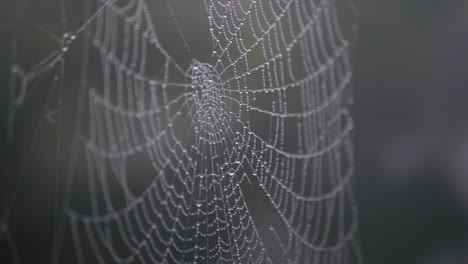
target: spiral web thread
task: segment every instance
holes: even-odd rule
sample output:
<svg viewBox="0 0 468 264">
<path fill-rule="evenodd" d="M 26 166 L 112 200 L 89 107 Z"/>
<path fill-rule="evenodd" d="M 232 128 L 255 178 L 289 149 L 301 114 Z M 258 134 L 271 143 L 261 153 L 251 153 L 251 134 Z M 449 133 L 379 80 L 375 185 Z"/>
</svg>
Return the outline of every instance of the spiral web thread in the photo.
<svg viewBox="0 0 468 264">
<path fill-rule="evenodd" d="M 76 144 L 71 155 L 72 164 L 66 186 L 63 215 L 57 228 L 54 260 L 60 262 L 64 242 L 71 241 L 74 258 L 79 263 L 359 263 L 361 258 L 356 239 L 357 213 L 350 186 L 354 168 L 351 137 L 352 121 L 347 108 L 351 77 L 350 46 L 341 29 L 336 0 L 205 0 L 203 4 L 208 18 L 211 49 L 211 59 L 203 63 L 191 56 L 194 51 L 173 7 L 176 0 L 157 2 L 170 18 L 179 43 L 185 48 L 176 56 L 160 35 L 163 26 L 155 22 L 156 17 L 146 0 L 112 1 L 95 0 L 86 2 L 87 20 L 76 30 L 63 34 L 61 48 L 26 72 L 18 66 L 11 67 L 13 78 L 10 123 L 14 122 L 14 112 L 25 103 L 33 82 L 51 71 L 59 74 L 51 82 L 53 87 L 63 82 L 67 55 L 75 48 L 80 53 L 80 97 L 77 115 Z M 72 197 L 78 192 L 89 205 L 89 213 L 73 207 Z M 265 207 L 269 219 L 262 219 L 251 210 Z M 47 119 L 53 123 L 61 114 L 59 110 L 48 112 Z M 139 192 L 135 190 L 133 181 L 145 182 Z M 138 177 L 149 170 L 150 180 L 146 182 Z M 83 46 L 73 44 L 82 39 Z"/>
</svg>

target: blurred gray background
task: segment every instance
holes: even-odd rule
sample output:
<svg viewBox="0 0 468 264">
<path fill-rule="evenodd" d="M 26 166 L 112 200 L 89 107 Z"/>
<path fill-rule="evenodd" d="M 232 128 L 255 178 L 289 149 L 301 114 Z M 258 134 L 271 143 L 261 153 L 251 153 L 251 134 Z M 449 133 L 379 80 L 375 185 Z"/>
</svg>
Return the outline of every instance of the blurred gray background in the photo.
<svg viewBox="0 0 468 264">
<path fill-rule="evenodd" d="M 354 99 L 355 139 L 357 163 L 357 174 L 355 178 L 355 188 L 360 209 L 362 245 L 367 263 L 468 263 L 468 68 L 468 2 L 455 0 L 414 0 L 380 1 L 362 0 L 360 6 L 361 17 L 356 58 Z"/>
<path fill-rule="evenodd" d="M 355 54 L 354 104 L 356 168 L 354 186 L 360 213 L 360 237 L 365 263 L 452 264 L 468 263 L 468 15 L 468 0 L 361 0 L 357 2 L 360 15 Z M 12 34 L 32 40 L 19 46 L 25 64 L 37 61 L 39 55 L 50 53 L 52 38 L 33 25 L 37 17 L 42 17 L 42 26 L 52 32 L 61 32 L 57 4 L 53 1 L 2 0 L 0 4 L 0 107 L 1 168 L 0 197 L 2 209 L 5 205 L 17 172 L 29 143 L 21 140 L 28 134 L 27 127 L 14 147 L 6 144 L 6 127 L 5 120 L 8 103 L 8 73 L 12 60 Z M 51 219 L 54 195 L 47 191 L 53 181 L 40 173 L 27 179 L 17 206 L 28 212 L 14 220 L 10 227 L 26 263 L 40 263 L 50 258 L 52 239 Z M 0 245 L 0 260 L 8 258 L 9 253 L 3 241 Z M 37 159 L 35 166 L 42 167 L 52 166 Z"/>
</svg>

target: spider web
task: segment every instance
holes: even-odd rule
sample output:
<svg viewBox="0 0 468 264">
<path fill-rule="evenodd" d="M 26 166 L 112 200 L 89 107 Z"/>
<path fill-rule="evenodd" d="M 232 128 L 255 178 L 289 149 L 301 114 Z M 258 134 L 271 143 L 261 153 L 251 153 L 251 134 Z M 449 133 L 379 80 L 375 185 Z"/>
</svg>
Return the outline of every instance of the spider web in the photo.
<svg viewBox="0 0 468 264">
<path fill-rule="evenodd" d="M 15 115 L 41 83 L 48 83 L 47 111 L 41 119 L 63 128 L 66 121 L 72 124 L 69 154 L 60 143 L 68 140 L 63 130 L 55 151 L 56 157 L 67 156 L 67 166 L 57 166 L 56 173 L 64 175 L 62 210 L 56 219 L 53 260 L 60 263 L 67 258 L 83 263 L 361 263 L 361 257 L 357 241 L 357 212 L 350 185 L 353 172 L 352 121 L 348 109 L 352 72 L 347 25 L 338 19 L 342 13 L 350 13 L 351 3 L 332 0 L 209 0 L 201 1 L 89 0 L 84 3 L 83 18 L 74 31 L 68 29 L 72 23 L 64 1 L 59 2 L 64 34 L 58 38 L 60 47 L 27 71 L 15 64 L 11 69 L 10 106 L 8 120 L 9 138 L 13 137 Z M 17 250 L 8 227 L 8 212 L 14 205 L 15 191 L 7 207 L 1 236 L 13 253 Z M 13 259 L 21 260 L 16 252 Z"/>
</svg>

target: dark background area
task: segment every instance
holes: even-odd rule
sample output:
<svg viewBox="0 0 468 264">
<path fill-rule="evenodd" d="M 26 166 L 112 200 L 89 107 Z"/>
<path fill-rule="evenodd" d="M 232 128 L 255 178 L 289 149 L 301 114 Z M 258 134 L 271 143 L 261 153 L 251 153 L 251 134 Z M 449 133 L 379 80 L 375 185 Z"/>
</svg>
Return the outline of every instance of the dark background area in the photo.
<svg viewBox="0 0 468 264">
<path fill-rule="evenodd" d="M 362 0 L 360 6 L 360 24 L 356 57 L 354 99 L 355 140 L 357 163 L 355 186 L 360 212 L 361 240 L 365 258 L 368 263 L 468 263 L 468 114 L 468 29 L 468 1 L 419 1 L 415 0 L 381 1 Z"/>
<path fill-rule="evenodd" d="M 360 212 L 360 237 L 365 263 L 456 264 L 468 263 L 468 36 L 468 2 L 463 0 L 359 0 L 358 7 L 360 13 L 355 56 L 354 103 L 356 174 L 354 179 L 355 191 Z M 12 228 L 25 231 L 16 235 L 16 242 L 29 263 L 39 257 L 47 259 L 51 252 L 52 238 L 52 229 L 44 212 L 53 212 L 54 193 L 46 192 L 55 179 L 37 175 L 28 179 L 23 190 L 27 198 L 19 201 L 18 208 L 34 208 L 9 224 Z M 58 13 L 59 9 L 37 8 L 41 4 L 28 5 L 22 12 L 24 1 L 7 0 L 0 11 L 0 103 L 2 146 L 6 137 L 5 121 L 8 99 L 8 73 L 11 62 L 11 33 L 19 27 L 32 27 L 29 23 L 41 12 Z M 23 43 L 22 51 L 34 54 L 48 54 L 51 43 L 50 36 L 44 37 L 44 32 L 39 32 L 34 38 L 34 43 Z M 20 142 L 16 149 L 2 147 L 1 158 L 4 162 L 7 157 L 20 160 L 26 149 L 27 142 Z M 2 175 L 1 199 L 3 207 L 16 175 Z M 51 16 L 44 26 L 54 32 L 60 32 L 58 16 Z M 37 159 L 35 166 L 54 166 L 50 164 L 41 164 L 41 159 Z M 9 166 L 20 166 L 2 162 L 2 172 Z M 0 244 L 2 255 L 6 246 L 4 240 Z M 31 62 L 39 59 L 31 55 Z M 18 138 L 27 138 L 27 132 Z M 51 132 L 52 128 L 46 128 L 45 133 Z M 33 247 L 31 241 L 37 241 Z"/>
</svg>

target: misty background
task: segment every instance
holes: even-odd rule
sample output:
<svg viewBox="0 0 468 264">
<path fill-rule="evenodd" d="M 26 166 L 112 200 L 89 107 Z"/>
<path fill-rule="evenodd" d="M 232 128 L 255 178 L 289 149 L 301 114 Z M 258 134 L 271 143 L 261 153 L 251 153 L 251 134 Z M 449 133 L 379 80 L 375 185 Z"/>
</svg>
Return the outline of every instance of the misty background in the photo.
<svg viewBox="0 0 468 264">
<path fill-rule="evenodd" d="M 359 14 L 359 27 L 354 56 L 353 108 L 356 167 L 354 187 L 360 214 L 360 239 L 365 263 L 452 264 L 468 263 L 468 14 L 468 2 L 461 0 L 359 0 L 358 4 Z M 33 25 L 40 18 L 44 28 L 53 32 L 61 32 L 58 5 L 52 1 L 3 0 L 0 4 L 0 110 L 1 165 L 0 189 L 1 209 L 5 206 L 17 175 L 10 172 L 17 171 L 25 157 L 31 136 L 28 127 L 20 127 L 15 145 L 6 144 L 6 116 L 8 105 L 9 68 L 12 63 L 12 35 L 31 40 L 27 43 L 17 43 L 25 64 L 35 62 L 54 45 L 50 37 Z M 50 258 L 52 241 L 51 216 L 54 212 L 54 193 L 49 192 L 53 179 L 42 171 L 50 171 L 50 159 L 41 158 L 49 153 L 39 152 L 31 166 L 36 169 L 25 181 L 15 205 L 15 218 L 9 225 L 25 263 L 37 263 Z M 0 244 L 0 260 L 12 258 L 4 239 Z M 53 131 L 52 127 L 46 127 L 44 134 Z M 49 142 L 39 142 L 45 150 Z M 32 114 L 28 117 L 32 120 L 38 116 Z"/>
</svg>

